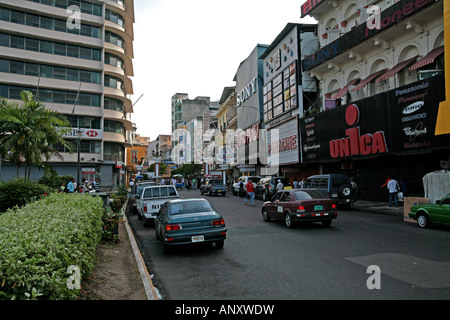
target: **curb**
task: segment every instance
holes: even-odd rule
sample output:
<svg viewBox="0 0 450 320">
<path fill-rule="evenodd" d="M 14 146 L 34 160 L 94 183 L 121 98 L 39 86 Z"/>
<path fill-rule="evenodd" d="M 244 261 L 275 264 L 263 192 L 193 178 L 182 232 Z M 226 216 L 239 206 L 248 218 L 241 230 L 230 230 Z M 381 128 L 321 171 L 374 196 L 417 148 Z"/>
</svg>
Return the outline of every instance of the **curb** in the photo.
<svg viewBox="0 0 450 320">
<path fill-rule="evenodd" d="M 159 298 L 155 288 L 152 283 L 151 278 L 146 267 L 142 256 L 138 247 L 132 231 L 130 227 L 125 213 L 123 211 L 123 216 L 125 223 L 126 228 L 130 241 L 139 271 L 144 287 L 148 300 L 159 300 Z"/>
</svg>

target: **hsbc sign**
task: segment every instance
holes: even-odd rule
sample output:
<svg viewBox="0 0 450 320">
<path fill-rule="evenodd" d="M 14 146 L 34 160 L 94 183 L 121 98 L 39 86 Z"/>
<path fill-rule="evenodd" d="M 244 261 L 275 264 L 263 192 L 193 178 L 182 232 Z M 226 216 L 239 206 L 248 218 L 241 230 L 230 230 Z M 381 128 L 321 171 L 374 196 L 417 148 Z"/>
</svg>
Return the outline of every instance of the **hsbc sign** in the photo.
<svg viewBox="0 0 450 320">
<path fill-rule="evenodd" d="M 91 140 L 89 139 L 102 140 L 103 138 L 103 130 L 96 129 L 92 129 L 80 128 L 82 129 L 74 128 L 70 128 L 67 133 L 62 136 L 65 138 L 77 138 L 77 131 L 80 130 L 82 134 L 81 139 L 84 140 Z"/>
</svg>

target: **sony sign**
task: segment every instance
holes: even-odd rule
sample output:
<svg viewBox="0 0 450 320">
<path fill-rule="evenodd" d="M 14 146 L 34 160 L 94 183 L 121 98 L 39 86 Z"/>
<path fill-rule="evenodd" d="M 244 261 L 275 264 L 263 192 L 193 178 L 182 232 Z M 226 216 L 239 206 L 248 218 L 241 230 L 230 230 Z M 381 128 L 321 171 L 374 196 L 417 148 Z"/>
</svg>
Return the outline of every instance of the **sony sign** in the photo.
<svg viewBox="0 0 450 320">
<path fill-rule="evenodd" d="M 237 106 L 239 106 L 245 101 L 250 98 L 253 94 L 257 92 L 256 81 L 257 78 L 256 77 L 252 79 L 250 83 L 243 88 L 237 95 Z"/>
</svg>

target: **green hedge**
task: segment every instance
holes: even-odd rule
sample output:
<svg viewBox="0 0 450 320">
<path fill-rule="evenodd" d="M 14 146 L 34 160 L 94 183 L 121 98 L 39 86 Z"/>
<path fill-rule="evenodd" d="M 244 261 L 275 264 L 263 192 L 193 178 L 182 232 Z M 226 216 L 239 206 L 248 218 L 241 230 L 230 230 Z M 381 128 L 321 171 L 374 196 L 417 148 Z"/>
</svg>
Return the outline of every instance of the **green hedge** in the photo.
<svg viewBox="0 0 450 320">
<path fill-rule="evenodd" d="M 22 206 L 29 202 L 33 200 L 38 199 L 44 195 L 54 191 L 51 187 L 34 182 L 28 182 L 23 179 L 17 179 L 9 181 L 0 183 L 0 213 L 6 211 L 6 210 L 15 206 Z"/>
<path fill-rule="evenodd" d="M 101 198 L 82 194 L 60 194 L 54 193 L 44 199 L 28 204 L 21 208 L 10 209 L 0 216 L 0 299 L 74 299 L 78 297 L 79 290 L 71 289 L 67 281 L 73 274 L 68 273 L 68 266 L 76 266 L 80 271 L 82 279 L 90 275 L 95 263 L 95 252 L 102 235 L 102 217 L 105 211 Z"/>
</svg>

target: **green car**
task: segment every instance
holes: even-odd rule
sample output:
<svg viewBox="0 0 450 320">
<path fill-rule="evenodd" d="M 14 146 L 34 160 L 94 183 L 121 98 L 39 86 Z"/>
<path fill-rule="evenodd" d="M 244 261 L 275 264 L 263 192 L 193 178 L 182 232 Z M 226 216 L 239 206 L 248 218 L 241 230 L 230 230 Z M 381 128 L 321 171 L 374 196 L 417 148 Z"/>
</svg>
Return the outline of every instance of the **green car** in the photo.
<svg viewBox="0 0 450 320">
<path fill-rule="evenodd" d="M 410 212 L 408 214 L 411 218 L 416 219 L 419 227 L 424 228 L 428 227 L 432 224 L 438 224 L 448 226 L 450 226 L 450 193 L 446 195 L 446 196 L 439 200 L 437 200 L 435 204 L 420 204 L 411 206 Z"/>
</svg>

